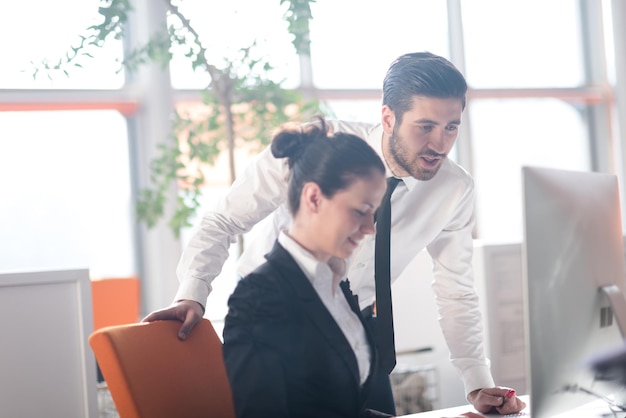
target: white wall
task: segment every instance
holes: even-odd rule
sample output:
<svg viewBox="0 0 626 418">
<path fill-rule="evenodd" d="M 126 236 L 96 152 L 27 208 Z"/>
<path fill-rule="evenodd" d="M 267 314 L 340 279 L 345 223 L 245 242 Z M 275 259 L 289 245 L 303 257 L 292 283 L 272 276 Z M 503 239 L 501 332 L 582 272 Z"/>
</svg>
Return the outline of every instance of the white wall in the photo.
<svg viewBox="0 0 626 418">
<path fill-rule="evenodd" d="M 463 384 L 458 374 L 449 361 L 449 352 L 437 320 L 438 315 L 431 286 L 433 278 L 431 259 L 427 252 L 423 250 L 407 267 L 401 277 L 394 282 L 392 286 L 396 348 L 398 352 L 431 347 L 432 351 L 415 354 L 398 356 L 396 370 L 400 370 L 404 367 L 414 367 L 433 366 L 435 370 L 438 384 L 436 398 L 432 405 L 435 409 L 466 404 Z"/>
<path fill-rule="evenodd" d="M 521 244 L 486 245 L 476 242 L 473 261 L 476 289 L 479 296 L 485 332 L 485 350 L 491 361 L 492 374 L 497 385 L 513 387 L 521 394 L 526 394 L 525 371 L 524 331 L 522 295 Z M 461 379 L 449 360 L 449 352 L 437 320 L 438 315 L 431 286 L 433 278 L 431 261 L 428 252 L 424 251 L 415 258 L 402 275 L 393 285 L 394 319 L 397 351 L 405 351 L 431 347 L 433 351 L 399 356 L 396 371 L 403 367 L 434 366 L 438 381 L 438 391 L 435 409 L 467 404 Z"/>
</svg>

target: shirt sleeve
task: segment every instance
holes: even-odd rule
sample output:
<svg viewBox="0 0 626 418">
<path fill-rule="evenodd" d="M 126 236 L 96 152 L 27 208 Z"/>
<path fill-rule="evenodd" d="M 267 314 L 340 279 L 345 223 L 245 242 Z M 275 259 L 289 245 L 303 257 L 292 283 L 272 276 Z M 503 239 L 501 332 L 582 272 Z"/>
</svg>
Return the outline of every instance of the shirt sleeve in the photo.
<svg viewBox="0 0 626 418">
<path fill-rule="evenodd" d="M 363 122 L 351 121 L 347 121 L 328 119 L 327 122 L 330 127 L 332 132 L 339 132 L 352 134 L 360 137 L 366 141 L 369 139 L 370 133 L 374 130 L 377 125 L 369 123 Z"/>
<path fill-rule="evenodd" d="M 211 284 L 213 280 L 221 271 L 223 265 L 229 255 L 228 250 L 237 235 L 245 233 L 286 201 L 289 171 L 286 159 L 274 158 L 268 146 L 234 182 L 226 196 L 220 200 L 217 209 L 206 212 L 183 252 L 177 268 L 177 274 L 180 284 L 174 300 L 188 299 L 196 301 L 204 306 L 207 298 L 212 289 Z M 349 132 L 366 138 L 373 125 L 364 123 L 328 121 L 333 131 Z M 247 250 L 238 265 L 239 273 L 247 274 L 259 265 L 264 254 Z M 276 226 L 267 241 L 272 244 L 277 235 L 278 229 Z M 282 219 L 280 225 L 286 224 L 284 213 L 275 219 Z"/>
<path fill-rule="evenodd" d="M 473 183 L 460 201 L 454 217 L 448 225 L 428 246 L 428 251 L 432 257 L 434 278 L 433 286 L 439 313 L 439 320 L 442 331 L 450 352 L 451 361 L 462 379 L 467 394 L 477 389 L 495 386 L 490 370 L 489 360 L 485 357 L 482 320 L 477 293 L 474 287 L 474 278 L 472 266 L 473 243 L 472 230 L 474 225 L 473 204 Z"/>
<path fill-rule="evenodd" d="M 227 193 L 218 203 L 216 208 L 205 213 L 183 252 L 177 268 L 177 274 L 180 284 L 174 300 L 189 299 L 204 305 L 211 290 L 211 282 L 219 274 L 228 255 L 230 244 L 234 242 L 237 235 L 247 232 L 256 224 L 270 214 L 286 200 L 289 170 L 286 159 L 277 159 L 272 155 L 270 147 L 266 147 L 253 161 L 232 185 Z"/>
</svg>

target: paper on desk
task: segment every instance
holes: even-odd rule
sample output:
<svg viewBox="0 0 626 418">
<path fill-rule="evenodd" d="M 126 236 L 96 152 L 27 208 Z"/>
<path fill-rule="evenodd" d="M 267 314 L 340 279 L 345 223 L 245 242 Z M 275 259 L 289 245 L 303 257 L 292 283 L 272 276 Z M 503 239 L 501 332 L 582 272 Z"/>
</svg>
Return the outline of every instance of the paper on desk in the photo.
<svg viewBox="0 0 626 418">
<path fill-rule="evenodd" d="M 480 418 L 497 417 L 501 418 L 512 417 L 530 417 L 529 413 L 523 411 L 517 413 L 504 415 L 494 414 L 483 414 L 472 412 L 468 412 L 457 415 L 451 416 L 443 416 L 440 418 Z"/>
<path fill-rule="evenodd" d="M 450 416 L 440 417 L 443 418 L 483 418 L 486 416 L 481 414 L 472 412 L 468 412 L 458 415 L 450 417 L 452 416 Z"/>
</svg>

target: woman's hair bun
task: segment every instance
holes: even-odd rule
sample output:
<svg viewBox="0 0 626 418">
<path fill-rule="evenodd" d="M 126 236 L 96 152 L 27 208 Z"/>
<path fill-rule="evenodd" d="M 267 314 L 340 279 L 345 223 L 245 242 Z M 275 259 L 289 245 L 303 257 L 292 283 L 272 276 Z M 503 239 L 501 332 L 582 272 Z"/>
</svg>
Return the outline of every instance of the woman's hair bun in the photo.
<svg viewBox="0 0 626 418">
<path fill-rule="evenodd" d="M 275 135 L 272 141 L 271 148 L 272 154 L 277 158 L 288 158 L 290 167 L 296 162 L 312 142 L 321 138 L 327 138 L 327 134 L 328 128 L 326 123 L 323 118 L 317 117 L 315 122 L 304 125 L 299 127 L 283 129 Z"/>
</svg>

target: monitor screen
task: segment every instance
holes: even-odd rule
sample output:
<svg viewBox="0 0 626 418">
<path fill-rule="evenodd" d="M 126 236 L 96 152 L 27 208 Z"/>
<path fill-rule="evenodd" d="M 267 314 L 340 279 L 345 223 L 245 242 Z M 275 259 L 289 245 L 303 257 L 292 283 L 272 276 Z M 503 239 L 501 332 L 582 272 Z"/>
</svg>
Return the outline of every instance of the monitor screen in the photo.
<svg viewBox="0 0 626 418">
<path fill-rule="evenodd" d="M 524 291 L 527 381 L 530 388 L 531 415 L 535 418 L 549 417 L 594 400 L 587 391 L 608 395 L 589 367 L 589 359 L 623 344 L 623 337 L 626 326 L 625 269 L 620 204 L 617 177 L 609 174 L 571 171 L 525 166 L 522 170 L 524 211 L 523 273 Z"/>
</svg>

